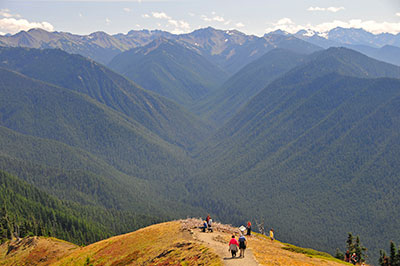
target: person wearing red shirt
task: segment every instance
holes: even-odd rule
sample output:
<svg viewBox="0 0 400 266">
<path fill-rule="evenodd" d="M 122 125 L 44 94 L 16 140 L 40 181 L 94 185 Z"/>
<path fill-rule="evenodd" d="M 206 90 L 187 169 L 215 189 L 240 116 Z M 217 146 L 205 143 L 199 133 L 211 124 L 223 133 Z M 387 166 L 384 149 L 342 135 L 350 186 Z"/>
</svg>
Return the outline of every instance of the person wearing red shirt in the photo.
<svg viewBox="0 0 400 266">
<path fill-rule="evenodd" d="M 232 258 L 236 257 L 236 254 L 238 250 L 239 244 L 237 240 L 236 240 L 234 235 L 232 235 L 232 237 L 229 243 L 229 251 L 231 252 L 232 256 Z"/>
</svg>

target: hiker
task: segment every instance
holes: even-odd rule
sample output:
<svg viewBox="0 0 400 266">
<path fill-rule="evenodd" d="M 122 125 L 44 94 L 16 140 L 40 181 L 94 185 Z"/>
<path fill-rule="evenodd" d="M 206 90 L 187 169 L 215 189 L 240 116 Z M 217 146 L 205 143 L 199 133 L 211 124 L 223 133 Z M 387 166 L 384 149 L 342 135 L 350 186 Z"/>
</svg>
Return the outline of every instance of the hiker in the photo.
<svg viewBox="0 0 400 266">
<path fill-rule="evenodd" d="M 358 261 L 356 253 L 353 253 L 351 257 L 351 263 L 354 265 L 356 265 L 357 261 Z"/>
<path fill-rule="evenodd" d="M 239 237 L 238 241 L 239 243 L 240 256 L 238 256 L 244 258 L 244 255 L 246 247 L 246 239 L 243 234 Z"/>
<path fill-rule="evenodd" d="M 249 220 L 246 227 L 247 231 L 247 235 L 250 236 L 251 234 L 251 223 Z"/>
<path fill-rule="evenodd" d="M 212 224 L 212 220 L 211 217 L 208 221 L 208 230 L 209 232 L 213 232 Z"/>
<path fill-rule="evenodd" d="M 207 225 L 208 223 L 211 218 L 209 214 L 208 214 L 206 218 L 206 219 Z"/>
<path fill-rule="evenodd" d="M 350 252 L 348 249 L 345 254 L 345 259 L 344 257 L 345 262 L 350 262 Z"/>
<path fill-rule="evenodd" d="M 208 225 L 207 221 L 204 221 L 203 226 L 199 228 L 203 229 L 202 230 L 202 232 L 206 232 L 207 227 L 208 229 Z"/>
<path fill-rule="evenodd" d="M 271 228 L 269 233 L 271 241 L 275 240 L 274 239 L 274 232 L 273 228 Z"/>
<path fill-rule="evenodd" d="M 229 247 L 228 251 L 230 251 L 232 255 L 232 258 L 236 257 L 236 254 L 238 250 L 239 244 L 237 240 L 235 239 L 235 235 L 232 235 L 232 237 L 229 243 Z"/>
</svg>

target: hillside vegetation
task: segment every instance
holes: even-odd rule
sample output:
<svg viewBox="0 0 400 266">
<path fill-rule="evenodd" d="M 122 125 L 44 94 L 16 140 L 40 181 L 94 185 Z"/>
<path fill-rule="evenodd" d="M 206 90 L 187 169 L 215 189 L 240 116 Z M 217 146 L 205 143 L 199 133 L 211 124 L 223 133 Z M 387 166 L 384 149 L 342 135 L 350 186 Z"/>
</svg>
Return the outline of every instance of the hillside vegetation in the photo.
<svg viewBox="0 0 400 266">
<path fill-rule="evenodd" d="M 212 203 L 195 197 L 191 203 L 200 206 L 208 206 L 224 220 L 231 219 L 240 224 L 242 217 L 253 217 L 259 220 L 266 220 L 274 228 L 278 228 L 284 239 L 296 244 L 302 244 L 334 253 L 335 247 L 341 247 L 346 234 L 350 231 L 360 235 L 369 250 L 369 257 L 376 262 L 381 244 L 400 237 L 395 221 L 399 219 L 399 210 L 396 204 L 400 165 L 398 161 L 399 118 L 400 80 L 385 78 L 376 79 L 348 77 L 337 73 L 374 77 L 400 73 L 398 67 L 376 61 L 349 50 L 340 48 L 313 55 L 314 59 L 295 68 L 266 87 L 212 137 L 207 142 L 199 156 L 204 160 L 203 166 L 192 180 L 192 191 L 204 199 L 213 199 Z"/>
<path fill-rule="evenodd" d="M 139 84 L 144 88 L 157 93 L 189 108 L 200 99 L 211 93 L 221 84 L 226 80 L 228 76 L 226 72 L 203 57 L 195 51 L 175 41 L 161 38 L 143 47 L 134 48 L 115 57 L 108 65 L 112 69 Z"/>
<path fill-rule="evenodd" d="M 196 141 L 207 135 L 207 125 L 176 104 L 148 91 L 143 90 L 134 83 L 101 65 L 78 55 L 71 55 L 60 50 L 45 49 L 45 50 L 21 48 L 0 48 L 0 67 L 19 72 L 31 78 L 55 85 L 65 89 L 83 94 L 117 112 L 126 116 L 124 119 L 133 124 L 138 124 L 164 140 L 168 142 L 188 149 Z"/>
<path fill-rule="evenodd" d="M 227 225 L 215 223 L 215 231 L 211 233 L 203 233 L 196 227 L 202 222 L 196 218 L 179 221 L 174 221 L 150 226 L 131 233 L 114 237 L 80 248 L 53 239 L 43 238 L 29 238 L 22 241 L 24 243 L 35 240 L 35 246 L 29 245 L 24 250 L 18 242 L 0 245 L 0 265 L 10 265 L 18 262 L 34 265 L 147 265 L 208 265 L 212 266 L 223 265 L 236 265 L 245 260 L 238 258 L 230 261 L 230 255 L 227 249 L 229 240 L 232 234 L 238 234 L 238 229 Z M 350 265 L 321 252 L 292 246 L 291 251 L 286 247 L 291 246 L 277 241 L 272 242 L 264 236 L 258 234 L 248 237 L 248 247 L 254 253 L 254 257 L 259 265 L 297 265 L 310 266 L 325 265 L 329 266 Z M 41 258 L 52 249 L 52 255 L 41 261 Z M 211 242 L 205 242 L 200 239 L 204 236 L 210 237 Z M 6 255 L 7 245 L 13 247 L 10 253 Z M 54 243 L 53 247 L 44 248 L 47 243 Z M 225 247 L 223 251 L 218 248 L 219 244 Z M 246 254 L 251 254 L 249 250 Z"/>
<path fill-rule="evenodd" d="M 123 212 L 115 210 L 91 206 L 86 206 L 71 202 L 61 201 L 23 181 L 0 170 L 0 203 L 1 207 L 0 216 L 0 242 L 21 237 L 34 236 L 52 236 L 73 242 L 77 244 L 86 244 L 101 240 L 107 237 L 129 231 L 135 228 L 139 228 L 145 225 L 159 221 L 158 218 L 147 216 L 138 216 L 133 213 Z"/>
<path fill-rule="evenodd" d="M 219 125 L 222 125 L 235 115 L 249 100 L 267 86 L 268 84 L 294 67 L 300 64 L 305 60 L 306 56 L 302 54 L 296 53 L 289 50 L 277 48 L 268 52 L 258 59 L 250 63 L 233 75 L 216 91 L 198 104 L 195 111 L 209 120 Z"/>
</svg>

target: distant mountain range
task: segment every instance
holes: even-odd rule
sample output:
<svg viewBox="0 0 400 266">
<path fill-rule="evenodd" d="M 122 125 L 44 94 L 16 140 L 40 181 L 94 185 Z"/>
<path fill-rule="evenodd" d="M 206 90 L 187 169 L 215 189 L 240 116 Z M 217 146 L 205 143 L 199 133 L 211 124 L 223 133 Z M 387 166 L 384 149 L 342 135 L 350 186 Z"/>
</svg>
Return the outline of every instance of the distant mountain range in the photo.
<svg viewBox="0 0 400 266">
<path fill-rule="evenodd" d="M 40 29 L 32 29 L 27 32 L 23 31 L 11 36 L 0 36 L 0 45 L 4 46 L 38 48 L 56 48 L 61 49 L 69 53 L 76 53 L 92 59 L 103 64 L 108 64 L 117 54 L 130 49 L 143 46 L 148 44 L 156 39 L 163 38 L 174 40 L 192 48 L 194 50 L 229 73 L 233 73 L 241 68 L 248 63 L 261 56 L 271 49 L 278 47 L 296 50 L 301 50 L 310 53 L 320 49 L 314 45 L 290 36 L 286 36 L 271 34 L 261 37 L 246 35 L 238 31 L 226 31 L 210 28 L 200 29 L 188 34 L 176 35 L 161 31 L 131 31 L 126 34 L 109 35 L 103 32 L 96 32 L 86 36 L 74 35 L 70 33 L 60 32 L 50 32 Z"/>
<path fill-rule="evenodd" d="M 358 51 L 378 60 L 384 61 L 393 64 L 400 65 L 400 34 L 395 35 L 389 33 L 373 34 L 362 29 L 356 29 L 352 28 L 350 29 L 338 27 L 322 34 L 317 32 L 302 30 L 293 35 L 298 38 L 314 44 L 324 48 L 343 46 Z"/>
<path fill-rule="evenodd" d="M 386 45 L 400 47 L 400 34 L 395 35 L 389 33 L 373 34 L 362 29 L 337 27 L 327 32 L 322 33 L 309 30 L 301 30 L 292 35 L 280 30 L 266 34 L 262 37 L 247 35 L 236 30 L 218 30 L 210 27 L 193 31 L 192 33 L 176 35 L 168 32 L 157 30 L 145 30 L 137 31 L 133 30 L 125 34 L 110 35 L 104 32 L 95 32 L 89 35 L 76 35 L 65 32 L 50 32 L 40 29 L 32 29 L 28 31 L 23 31 L 11 36 L 0 36 L 0 45 L 5 46 L 39 48 L 58 48 L 71 53 L 77 53 L 104 64 L 109 63 L 117 54 L 130 49 L 143 46 L 159 38 L 165 38 L 179 41 L 198 49 L 198 52 L 230 73 L 234 73 L 245 65 L 273 48 L 279 47 L 288 49 L 298 47 L 303 50 L 308 44 L 308 53 L 314 52 L 316 48 L 310 45 L 310 43 L 324 48 L 342 46 L 366 46 L 374 48 L 380 48 Z M 290 36 L 307 41 L 307 44 L 294 40 Z M 382 60 L 384 58 L 376 58 Z"/>
<path fill-rule="evenodd" d="M 228 74 L 219 67 L 212 63 L 192 49 L 192 47 L 187 47 L 182 44 L 172 40 L 160 38 L 142 47 L 134 48 L 118 55 L 107 65 L 112 69 L 139 84 L 144 88 L 155 92 L 189 108 L 195 103 L 218 88 L 228 77 Z"/>
</svg>

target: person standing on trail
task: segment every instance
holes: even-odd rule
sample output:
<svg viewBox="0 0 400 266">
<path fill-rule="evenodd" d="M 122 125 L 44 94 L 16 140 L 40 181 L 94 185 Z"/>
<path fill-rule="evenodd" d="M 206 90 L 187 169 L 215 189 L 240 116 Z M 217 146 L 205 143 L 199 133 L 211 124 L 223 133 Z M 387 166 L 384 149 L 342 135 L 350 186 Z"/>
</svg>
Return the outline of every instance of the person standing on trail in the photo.
<svg viewBox="0 0 400 266">
<path fill-rule="evenodd" d="M 348 249 L 345 254 L 345 258 L 344 261 L 346 262 L 350 262 L 350 255 L 351 257 L 350 252 Z"/>
<path fill-rule="evenodd" d="M 246 227 L 247 231 L 247 235 L 250 236 L 251 234 L 251 223 L 249 220 Z"/>
<path fill-rule="evenodd" d="M 212 220 L 211 217 L 208 221 L 208 230 L 209 232 L 213 232 L 212 224 Z"/>
<path fill-rule="evenodd" d="M 274 239 L 274 232 L 273 228 L 271 228 L 269 233 L 271 241 L 275 240 Z"/>
<path fill-rule="evenodd" d="M 232 256 L 232 258 L 236 257 L 236 254 L 238 250 L 239 244 L 237 240 L 236 240 L 234 235 L 232 235 L 232 237 L 229 243 L 229 251 L 231 252 Z"/>
<path fill-rule="evenodd" d="M 206 218 L 206 219 L 207 225 L 208 223 L 211 218 L 209 214 L 208 214 Z"/>
<path fill-rule="evenodd" d="M 238 243 L 239 241 L 240 256 L 238 256 L 244 258 L 244 255 L 246 247 L 246 237 L 245 239 L 244 235 L 241 235 L 239 238 Z"/>
</svg>

